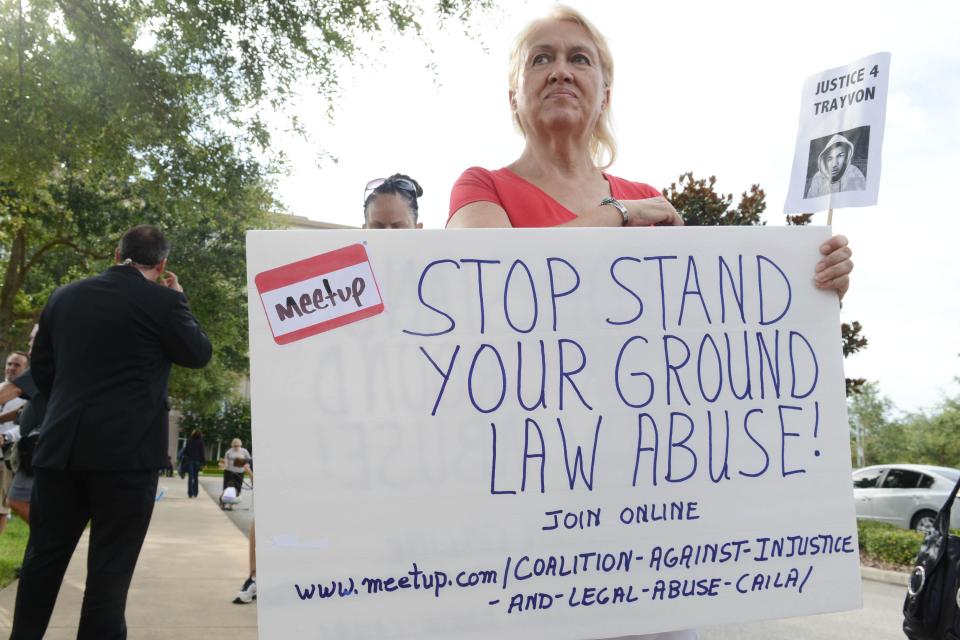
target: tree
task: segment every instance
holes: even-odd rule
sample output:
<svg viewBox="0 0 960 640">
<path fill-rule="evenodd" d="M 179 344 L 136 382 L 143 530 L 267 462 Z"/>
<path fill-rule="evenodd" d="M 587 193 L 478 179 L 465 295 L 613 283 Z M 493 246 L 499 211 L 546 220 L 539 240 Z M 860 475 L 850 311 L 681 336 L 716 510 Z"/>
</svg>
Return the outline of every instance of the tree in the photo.
<svg viewBox="0 0 960 640">
<path fill-rule="evenodd" d="M 763 225 L 759 217 L 766 208 L 765 193 L 758 185 L 752 185 L 749 192 L 744 192 L 737 207 L 731 208 L 733 198 L 732 194 L 718 194 L 715 190 L 716 177 L 711 175 L 708 179 L 695 179 L 691 171 L 680 176 L 677 183 L 673 183 L 663 191 L 664 196 L 669 200 L 680 214 L 687 226 Z"/>
<path fill-rule="evenodd" d="M 908 459 L 912 462 L 952 467 L 960 467 L 960 440 L 957 436 L 960 431 L 960 395 L 944 401 L 930 412 L 920 412 L 907 415 L 903 421 L 903 439 L 900 444 L 899 457 Z"/>
<path fill-rule="evenodd" d="M 905 437 L 903 424 L 893 419 L 891 414 L 894 409 L 893 403 L 887 398 L 881 395 L 876 382 L 864 382 L 859 392 L 848 396 L 848 416 L 851 434 L 851 452 L 856 450 L 856 433 L 859 426 L 861 445 L 863 449 L 863 464 L 867 465 L 898 462 L 902 462 Z"/>
<path fill-rule="evenodd" d="M 857 320 L 850 323 L 842 323 L 841 328 L 841 336 L 843 344 L 843 355 L 846 357 L 867 347 L 868 342 L 867 338 L 861 334 L 862 328 L 861 324 Z M 846 393 L 847 397 L 860 393 L 867 381 L 863 378 L 845 378 Z"/>
<path fill-rule="evenodd" d="M 336 96 L 338 64 L 355 59 L 359 42 L 382 30 L 419 34 L 424 13 L 410 0 L 299 0 L 295 2 L 237 2 L 221 0 L 0 0 L 0 279 L 0 348 L 20 347 L 50 292 L 58 285 L 93 273 L 108 265 L 120 232 L 136 223 L 153 221 L 169 231 L 175 248 L 169 262 L 185 284 L 192 306 L 215 343 L 215 360 L 203 372 L 175 374 L 171 393 L 195 408 L 213 408 L 246 369 L 244 230 L 266 226 L 268 214 L 277 208 L 270 183 L 279 155 L 271 152 L 269 133 L 260 113 L 280 110 L 302 80 L 312 80 L 317 91 L 331 100 Z M 491 0 L 438 0 L 434 6 L 439 19 L 467 20 L 473 9 L 489 7 Z"/>
<path fill-rule="evenodd" d="M 662 190 L 664 197 L 671 202 L 688 226 L 699 226 L 764 225 L 759 216 L 766 210 L 765 193 L 756 183 L 747 191 L 743 192 L 736 208 L 732 208 L 733 194 L 718 194 L 715 189 L 716 179 L 714 175 L 706 179 L 696 179 L 691 171 L 679 176 L 677 182 Z M 851 324 L 841 324 L 844 357 L 867 347 L 867 339 L 861 335 L 861 324 L 855 321 Z M 795 216 L 787 216 L 787 225 L 800 226 L 810 223 L 813 214 L 800 214 Z M 865 383 L 865 379 L 852 379 L 846 378 L 846 395 L 857 393 Z"/>
<path fill-rule="evenodd" d="M 180 424 L 183 433 L 189 433 L 196 429 L 200 430 L 206 445 L 212 446 L 214 452 L 218 452 L 223 450 L 233 438 L 238 437 L 243 441 L 245 447 L 252 452 L 251 421 L 249 399 L 238 398 L 223 401 L 213 410 L 186 409 L 182 412 Z"/>
</svg>

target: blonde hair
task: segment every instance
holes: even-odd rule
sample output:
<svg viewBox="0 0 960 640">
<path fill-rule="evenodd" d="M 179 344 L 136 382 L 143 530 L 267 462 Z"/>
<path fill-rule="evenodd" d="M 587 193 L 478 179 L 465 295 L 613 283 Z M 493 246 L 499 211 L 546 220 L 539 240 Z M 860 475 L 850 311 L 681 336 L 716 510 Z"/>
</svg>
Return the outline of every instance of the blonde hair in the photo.
<svg viewBox="0 0 960 640">
<path fill-rule="evenodd" d="M 242 441 L 238 438 L 234 438 L 231 443 L 232 448 L 233 446 L 242 447 Z"/>
<path fill-rule="evenodd" d="M 587 18 L 577 11 L 564 5 L 555 5 L 546 17 L 530 22 L 518 35 L 511 50 L 508 75 L 509 91 L 516 93 L 523 65 L 523 50 L 532 31 L 545 22 L 552 21 L 572 22 L 586 30 L 597 49 L 604 84 L 607 89 L 612 89 L 613 79 L 613 59 L 606 39 L 600 32 Z M 590 154 L 594 161 L 602 170 L 612 165 L 617 155 L 617 148 L 612 129 L 612 117 L 609 101 L 597 120 L 590 142 Z M 513 112 L 513 120 L 520 133 L 527 137 L 517 113 Z"/>
</svg>

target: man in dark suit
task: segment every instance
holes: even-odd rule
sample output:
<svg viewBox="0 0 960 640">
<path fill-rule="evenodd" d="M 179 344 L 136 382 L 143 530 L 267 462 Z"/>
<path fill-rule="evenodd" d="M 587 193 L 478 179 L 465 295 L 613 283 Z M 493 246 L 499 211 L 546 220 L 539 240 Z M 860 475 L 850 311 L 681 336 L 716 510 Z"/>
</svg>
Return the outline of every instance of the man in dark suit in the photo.
<svg viewBox="0 0 960 640">
<path fill-rule="evenodd" d="M 121 640 L 126 638 L 125 609 L 127 592 L 152 513 L 160 468 L 165 466 L 168 446 L 168 415 L 167 386 L 171 363 L 193 368 L 204 367 L 212 355 L 211 344 L 191 312 L 176 275 L 165 269 L 170 246 L 158 228 L 143 224 L 125 233 L 115 254 L 117 264 L 99 275 L 61 287 L 52 294 L 42 313 L 33 352 L 32 372 L 37 385 L 49 401 L 34 455 L 35 480 L 31 504 L 31 530 L 17 594 L 11 640 L 43 638 L 67 565 L 88 522 L 90 526 L 88 572 L 77 638 L 85 640 Z"/>
</svg>

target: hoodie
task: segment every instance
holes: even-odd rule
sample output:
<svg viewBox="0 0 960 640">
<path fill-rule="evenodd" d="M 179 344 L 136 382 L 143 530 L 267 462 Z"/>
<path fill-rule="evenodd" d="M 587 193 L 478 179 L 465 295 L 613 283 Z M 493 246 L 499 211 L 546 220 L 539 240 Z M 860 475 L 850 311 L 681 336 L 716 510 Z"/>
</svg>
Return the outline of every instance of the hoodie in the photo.
<svg viewBox="0 0 960 640">
<path fill-rule="evenodd" d="M 866 190 L 866 180 L 862 173 L 851 161 L 854 155 L 854 145 L 842 135 L 836 134 L 831 138 L 818 157 L 818 171 L 811 180 L 805 198 L 817 197 L 837 192 L 862 190 Z M 838 144 L 846 147 L 846 157 L 843 165 L 834 176 L 829 166 L 827 157 L 830 150 Z"/>
</svg>

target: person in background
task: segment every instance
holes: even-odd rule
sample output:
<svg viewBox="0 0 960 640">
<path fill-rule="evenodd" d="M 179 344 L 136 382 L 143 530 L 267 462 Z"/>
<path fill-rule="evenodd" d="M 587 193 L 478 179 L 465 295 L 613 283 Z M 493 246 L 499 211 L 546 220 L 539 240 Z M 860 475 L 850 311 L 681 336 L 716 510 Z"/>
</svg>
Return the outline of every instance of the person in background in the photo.
<svg viewBox="0 0 960 640">
<path fill-rule="evenodd" d="M 0 384 L 0 403 L 4 403 L 17 396 L 27 400 L 17 417 L 19 437 L 16 441 L 14 454 L 11 458 L 14 475 L 7 498 L 11 511 L 29 525 L 30 519 L 30 500 L 33 482 L 32 456 L 42 422 L 46 404 L 45 400 L 33 381 L 32 372 L 28 369 L 11 381 Z M 38 328 L 35 324 L 28 339 L 31 351 Z"/>
<path fill-rule="evenodd" d="M 201 369 L 211 359 L 212 345 L 190 309 L 177 276 L 166 269 L 170 246 L 163 233 L 153 225 L 139 225 L 124 233 L 115 252 L 115 264 L 101 274 L 60 287 L 51 294 L 41 314 L 33 350 L 32 377 L 48 404 L 33 457 L 34 481 L 30 510 L 31 527 L 16 597 L 10 640 L 32 640 L 44 636 L 68 565 L 81 536 L 89 524 L 90 536 L 85 589 L 76 636 L 79 640 L 124 639 L 127 635 L 125 609 L 129 587 L 155 504 L 159 475 L 168 451 L 168 380 L 172 364 Z"/>
<path fill-rule="evenodd" d="M 206 463 L 205 450 L 201 432 L 197 429 L 194 429 L 184 447 L 183 456 L 188 477 L 188 498 L 194 498 L 198 496 L 199 490 L 199 472 Z"/>
<path fill-rule="evenodd" d="M 0 447 L 3 453 L 0 465 L 0 534 L 5 530 L 9 518 L 10 510 L 8 496 L 15 474 L 9 465 L 9 460 L 14 444 L 19 438 L 20 430 L 16 421 L 20 412 L 27 401 L 18 394 L 0 404 Z M 7 355 L 4 376 L 4 382 L 11 383 L 29 368 L 29 359 L 27 353 L 20 351 L 14 351 Z"/>
<path fill-rule="evenodd" d="M 653 186 L 623 179 L 605 172 L 616 157 L 616 144 L 612 134 L 610 113 L 613 79 L 613 61 L 605 38 L 581 13 L 557 4 L 545 18 L 531 22 L 518 36 L 511 55 L 508 96 L 515 124 L 526 140 L 522 155 L 506 167 L 492 171 L 476 167 L 468 168 L 455 183 L 450 196 L 448 228 L 545 227 L 600 227 L 680 225 L 684 223 L 673 207 Z M 852 264 L 846 239 L 836 235 L 819 249 L 824 256 L 816 267 L 815 280 L 818 287 L 836 290 L 841 297 L 848 289 Z M 631 638 L 682 640 L 696 638 L 696 631 L 677 631 Z"/>
<path fill-rule="evenodd" d="M 423 189 L 416 180 L 404 174 L 396 173 L 387 178 L 379 178 L 369 181 L 365 187 L 363 210 L 363 229 L 422 229 L 422 223 L 418 222 L 418 198 L 423 195 Z M 249 552 L 249 574 L 233 600 L 233 604 L 248 604 L 257 598 L 256 570 L 255 521 L 251 525 L 248 538 Z"/>
<path fill-rule="evenodd" d="M 406 175 L 397 173 L 387 178 L 379 178 L 369 181 L 366 186 L 364 196 L 364 229 L 422 229 L 422 223 L 418 222 L 418 198 L 423 196 L 423 190 L 414 179 Z"/>
<path fill-rule="evenodd" d="M 231 443 L 231 447 L 225 452 L 222 463 L 223 465 L 223 489 L 224 493 L 230 487 L 234 488 L 236 499 L 240 496 L 245 472 L 249 469 L 249 465 L 251 458 L 249 451 L 242 447 L 242 441 L 238 438 L 234 438 Z M 222 497 L 221 493 L 221 506 L 224 506 Z"/>
</svg>

